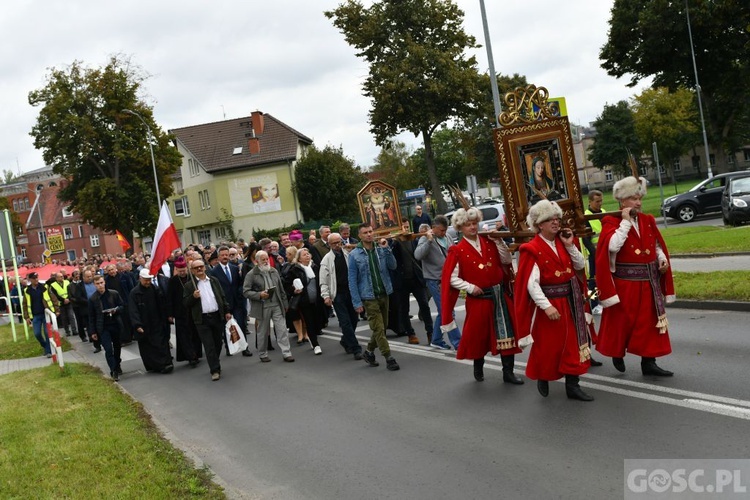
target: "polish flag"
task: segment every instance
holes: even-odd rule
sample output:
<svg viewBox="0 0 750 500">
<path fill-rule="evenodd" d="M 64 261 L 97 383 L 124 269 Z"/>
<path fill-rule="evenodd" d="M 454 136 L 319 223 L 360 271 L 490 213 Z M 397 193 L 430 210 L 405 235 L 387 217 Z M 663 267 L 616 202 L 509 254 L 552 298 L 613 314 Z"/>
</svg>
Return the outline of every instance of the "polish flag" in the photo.
<svg viewBox="0 0 750 500">
<path fill-rule="evenodd" d="M 150 274 L 156 275 L 160 267 L 165 263 L 172 252 L 181 247 L 181 243 L 173 222 L 166 202 L 163 202 L 152 247 L 151 261 L 149 267 Z"/>
</svg>

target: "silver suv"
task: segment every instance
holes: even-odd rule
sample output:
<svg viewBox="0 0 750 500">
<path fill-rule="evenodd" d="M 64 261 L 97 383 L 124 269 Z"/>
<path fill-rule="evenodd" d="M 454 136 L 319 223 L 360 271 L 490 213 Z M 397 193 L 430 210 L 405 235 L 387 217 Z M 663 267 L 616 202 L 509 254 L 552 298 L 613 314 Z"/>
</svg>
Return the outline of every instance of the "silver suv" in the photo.
<svg viewBox="0 0 750 500">
<path fill-rule="evenodd" d="M 501 221 L 507 228 L 507 220 L 505 216 L 504 202 L 494 201 L 479 204 L 474 207 L 478 209 L 482 212 L 483 218 L 480 224 L 480 231 L 494 229 L 497 221 Z M 458 235 L 451 225 L 449 225 L 448 234 L 454 241 L 454 242 L 458 240 Z M 456 210 L 446 213 L 445 215 L 448 219 L 450 224 L 452 217 Z"/>
</svg>

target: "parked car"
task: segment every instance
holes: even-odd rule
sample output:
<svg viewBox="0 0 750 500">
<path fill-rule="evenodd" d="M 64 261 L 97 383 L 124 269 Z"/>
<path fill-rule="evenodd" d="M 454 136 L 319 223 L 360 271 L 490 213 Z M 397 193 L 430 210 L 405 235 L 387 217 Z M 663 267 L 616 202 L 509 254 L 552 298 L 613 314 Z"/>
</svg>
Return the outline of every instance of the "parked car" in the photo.
<svg viewBox="0 0 750 500">
<path fill-rule="evenodd" d="M 725 225 L 729 225 L 736 226 L 744 222 L 750 221 L 750 174 L 742 177 L 734 177 L 729 180 L 722 195 L 721 207 L 723 220 Z"/>
<path fill-rule="evenodd" d="M 482 203 L 474 207 L 481 211 L 483 216 L 480 226 L 480 231 L 494 229 L 497 221 L 501 221 L 503 225 L 507 227 L 507 220 L 505 216 L 504 204 L 503 202 L 493 201 L 494 202 Z M 449 225 L 448 235 L 456 242 L 458 241 L 458 235 L 451 225 Z M 455 211 L 450 211 L 445 214 L 448 219 L 450 224 L 452 217 Z"/>
<path fill-rule="evenodd" d="M 719 174 L 703 181 L 684 193 L 665 199 L 662 209 L 666 215 L 681 222 L 691 222 L 697 215 L 722 211 L 721 204 L 722 194 L 729 179 L 750 175 L 750 170 Z"/>
</svg>

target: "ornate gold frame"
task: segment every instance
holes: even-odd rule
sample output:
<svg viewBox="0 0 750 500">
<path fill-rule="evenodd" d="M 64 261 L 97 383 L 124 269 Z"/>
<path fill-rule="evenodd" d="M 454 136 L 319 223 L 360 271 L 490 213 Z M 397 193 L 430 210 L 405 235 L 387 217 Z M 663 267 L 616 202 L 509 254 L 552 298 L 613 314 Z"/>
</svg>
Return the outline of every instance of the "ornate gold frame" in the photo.
<svg viewBox="0 0 750 500">
<path fill-rule="evenodd" d="M 398 204 L 398 194 L 395 187 L 381 181 L 369 181 L 358 193 L 357 198 L 363 223 L 371 223 L 376 236 L 384 236 L 402 232 L 402 221 L 400 208 Z M 383 197 L 382 206 L 380 201 L 373 203 L 373 195 Z"/>
<path fill-rule="evenodd" d="M 554 172 L 554 178 L 550 180 L 550 191 L 556 192 L 555 199 L 563 210 L 564 224 L 572 229 L 579 237 L 587 233 L 583 212 L 584 208 L 576 168 L 569 123 L 567 117 L 553 118 L 546 100 L 548 96 L 546 88 L 530 85 L 505 95 L 507 110 L 499 117 L 502 128 L 495 129 L 494 138 L 506 214 L 510 231 L 514 237 L 529 237 L 529 230 L 526 219 L 530 206 L 541 196 L 551 196 L 535 192 L 529 171 L 530 157 L 536 153 L 545 163 L 547 172 Z"/>
</svg>

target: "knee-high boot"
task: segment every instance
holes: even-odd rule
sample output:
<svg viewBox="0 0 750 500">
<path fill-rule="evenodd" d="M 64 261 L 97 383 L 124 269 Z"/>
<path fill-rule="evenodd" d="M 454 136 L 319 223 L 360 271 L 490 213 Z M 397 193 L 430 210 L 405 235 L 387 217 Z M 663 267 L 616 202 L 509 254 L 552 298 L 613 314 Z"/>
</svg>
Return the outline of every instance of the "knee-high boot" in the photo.
<svg viewBox="0 0 750 500">
<path fill-rule="evenodd" d="M 516 376 L 513 371 L 514 367 L 514 355 L 501 355 L 501 359 L 503 375 L 503 382 L 518 385 L 524 384 L 524 380 Z"/>
<path fill-rule="evenodd" d="M 474 377 L 476 381 L 480 382 L 484 380 L 484 376 L 483 367 L 485 362 L 484 358 L 474 359 Z"/>
<path fill-rule="evenodd" d="M 565 379 L 566 393 L 568 398 L 573 399 L 584 401 L 593 401 L 594 398 L 582 390 L 579 385 L 579 376 L 567 375 L 566 374 Z"/>
</svg>

